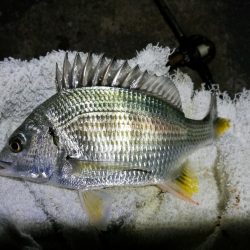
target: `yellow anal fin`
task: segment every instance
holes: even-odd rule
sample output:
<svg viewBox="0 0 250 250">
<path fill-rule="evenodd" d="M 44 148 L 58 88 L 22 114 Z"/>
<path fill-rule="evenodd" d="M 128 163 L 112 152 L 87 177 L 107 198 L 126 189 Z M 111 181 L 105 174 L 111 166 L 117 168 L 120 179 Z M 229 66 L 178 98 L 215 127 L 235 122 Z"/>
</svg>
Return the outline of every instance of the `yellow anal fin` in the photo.
<svg viewBox="0 0 250 250">
<path fill-rule="evenodd" d="M 197 205 L 200 204 L 192 199 L 193 194 L 197 193 L 199 190 L 198 178 L 196 176 L 189 166 L 186 165 L 188 164 L 184 164 L 181 169 L 180 175 L 172 181 L 168 181 L 157 186 L 164 192 L 168 192 L 184 200 L 192 203 Z"/>
<path fill-rule="evenodd" d="M 87 213 L 90 223 L 94 226 L 99 229 L 103 229 L 106 228 L 107 224 L 107 220 L 109 216 L 110 208 L 111 204 L 111 199 L 107 194 L 106 192 L 97 190 L 93 191 L 79 191 L 79 196 L 83 207 Z"/>
<path fill-rule="evenodd" d="M 221 136 L 231 127 L 230 120 L 228 119 L 218 117 L 215 121 L 215 130 L 216 136 Z"/>
</svg>

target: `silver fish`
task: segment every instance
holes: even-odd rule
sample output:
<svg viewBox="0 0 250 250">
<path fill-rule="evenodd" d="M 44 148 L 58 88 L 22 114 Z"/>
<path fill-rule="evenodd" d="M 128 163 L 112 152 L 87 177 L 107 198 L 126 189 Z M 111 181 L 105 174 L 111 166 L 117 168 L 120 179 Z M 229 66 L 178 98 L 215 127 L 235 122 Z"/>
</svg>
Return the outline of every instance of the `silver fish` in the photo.
<svg viewBox="0 0 250 250">
<path fill-rule="evenodd" d="M 131 68 L 126 61 L 120 66 L 115 59 L 109 60 L 102 56 L 96 65 L 90 53 L 83 64 L 80 54 L 76 54 L 72 67 L 66 54 L 63 66 L 62 73 L 56 63 L 56 79 L 57 93 L 35 109 L 17 130 L 13 133 L 0 155 L 0 175 L 14 177 L 18 177 L 33 181 L 71 189 L 86 190 L 114 186 L 158 185 L 162 189 L 189 199 L 197 189 L 197 180 L 187 167 L 181 170 L 180 166 L 184 159 L 198 148 L 212 143 L 217 133 L 222 133 L 229 125 L 227 120 L 217 118 L 215 97 L 212 95 L 209 113 L 203 120 L 193 120 L 186 118 L 182 110 L 180 97 L 177 89 L 170 78 L 151 75 L 146 72 L 141 72 L 138 66 Z"/>
</svg>

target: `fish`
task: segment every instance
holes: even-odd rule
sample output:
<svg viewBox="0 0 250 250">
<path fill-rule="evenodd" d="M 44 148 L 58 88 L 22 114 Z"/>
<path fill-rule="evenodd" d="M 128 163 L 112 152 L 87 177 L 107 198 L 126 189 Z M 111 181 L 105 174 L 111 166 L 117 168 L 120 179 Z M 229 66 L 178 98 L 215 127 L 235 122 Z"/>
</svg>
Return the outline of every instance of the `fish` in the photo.
<svg viewBox="0 0 250 250">
<path fill-rule="evenodd" d="M 76 54 L 72 66 L 66 53 L 62 69 L 56 64 L 56 74 L 55 80 L 57 93 L 38 106 L 12 134 L 0 154 L 0 176 L 18 178 L 39 183 L 70 189 L 84 191 L 82 197 L 83 203 L 92 204 L 87 206 L 92 217 L 99 218 L 104 216 L 99 207 L 103 207 L 100 196 L 96 193 L 92 195 L 91 191 L 116 186 L 146 186 L 151 185 L 159 187 L 161 191 L 171 193 L 183 199 L 198 204 L 191 198 L 198 190 L 198 180 L 193 170 L 185 163 L 185 159 L 192 153 L 201 147 L 211 144 L 230 127 L 230 120 L 218 117 L 217 113 L 216 96 L 211 93 L 211 103 L 207 115 L 201 120 L 193 120 L 186 117 L 183 111 L 179 92 L 172 80 L 165 76 L 158 76 L 141 71 L 138 65 L 131 68 L 127 61 L 120 63 L 114 58 L 109 60 L 103 54 L 96 63 L 91 52 L 83 62 L 79 53 Z M 96 210 L 90 211 L 94 205 Z"/>
</svg>

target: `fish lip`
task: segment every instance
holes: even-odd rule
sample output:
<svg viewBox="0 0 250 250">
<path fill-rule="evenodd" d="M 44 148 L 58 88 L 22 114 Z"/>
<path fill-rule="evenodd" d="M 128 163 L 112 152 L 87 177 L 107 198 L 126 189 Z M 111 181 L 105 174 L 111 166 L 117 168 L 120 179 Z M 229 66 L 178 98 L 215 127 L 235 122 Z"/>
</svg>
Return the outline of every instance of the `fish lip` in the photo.
<svg viewBox="0 0 250 250">
<path fill-rule="evenodd" d="M 11 162 L 0 160 L 0 170 L 3 169 L 4 169 L 12 165 L 12 162 Z"/>
<path fill-rule="evenodd" d="M 0 176 L 3 177 L 15 177 L 15 175 L 12 168 L 11 169 L 12 162 L 11 162 L 0 160 Z"/>
</svg>

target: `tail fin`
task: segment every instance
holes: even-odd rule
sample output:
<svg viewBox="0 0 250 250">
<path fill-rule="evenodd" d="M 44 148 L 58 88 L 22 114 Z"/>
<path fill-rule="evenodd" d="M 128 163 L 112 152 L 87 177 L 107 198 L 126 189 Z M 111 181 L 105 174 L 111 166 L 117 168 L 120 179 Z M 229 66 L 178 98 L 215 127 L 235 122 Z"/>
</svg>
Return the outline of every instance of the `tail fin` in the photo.
<svg viewBox="0 0 250 250">
<path fill-rule="evenodd" d="M 216 96 L 213 92 L 211 95 L 211 101 L 209 111 L 207 115 L 204 119 L 204 120 L 212 122 L 214 127 L 214 132 L 216 137 L 222 136 L 230 127 L 230 120 L 225 118 L 218 117 L 217 108 L 217 103 Z"/>
<path fill-rule="evenodd" d="M 231 126 L 230 120 L 225 118 L 221 118 L 219 117 L 215 120 L 214 125 L 215 133 L 216 137 L 222 136 Z"/>
</svg>

